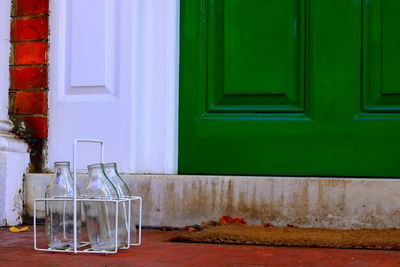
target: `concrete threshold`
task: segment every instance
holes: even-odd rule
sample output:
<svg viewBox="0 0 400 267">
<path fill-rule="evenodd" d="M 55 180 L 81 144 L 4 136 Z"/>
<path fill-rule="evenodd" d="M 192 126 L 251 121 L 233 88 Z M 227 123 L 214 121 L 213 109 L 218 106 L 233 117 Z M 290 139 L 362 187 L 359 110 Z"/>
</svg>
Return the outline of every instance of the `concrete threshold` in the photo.
<svg viewBox="0 0 400 267">
<path fill-rule="evenodd" d="M 352 229 L 369 228 L 400 228 L 400 180 L 394 179 L 329 178 L 275 177 L 213 176 L 189 175 L 122 175 L 134 194 L 143 197 L 144 203 L 143 225 L 148 226 L 181 226 L 194 224 L 209 220 L 217 220 L 221 216 L 243 216 L 250 224 L 271 223 L 277 226 L 292 224 L 299 227 L 314 227 Z M 52 174 L 27 174 L 25 178 L 25 208 L 28 215 L 33 216 L 33 199 L 44 197 L 46 186 L 51 181 Z M 38 205 L 38 218 L 44 218 L 44 205 Z M 79 175 L 78 184 L 82 189 L 85 184 L 85 175 Z"/>
</svg>

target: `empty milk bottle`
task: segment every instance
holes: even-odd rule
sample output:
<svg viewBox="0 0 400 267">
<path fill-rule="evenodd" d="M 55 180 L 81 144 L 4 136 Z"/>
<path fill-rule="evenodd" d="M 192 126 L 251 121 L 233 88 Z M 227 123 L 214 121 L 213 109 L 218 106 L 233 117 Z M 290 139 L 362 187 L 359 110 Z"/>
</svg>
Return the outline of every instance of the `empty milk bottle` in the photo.
<svg viewBox="0 0 400 267">
<path fill-rule="evenodd" d="M 129 199 L 131 198 L 131 193 L 129 188 L 125 182 L 119 174 L 117 170 L 117 163 L 105 163 L 104 166 L 104 170 L 107 177 L 112 181 L 120 195 L 124 198 Z M 136 242 L 136 230 L 135 215 L 134 210 L 132 205 L 131 212 L 130 229 L 128 229 L 129 203 L 127 202 L 122 202 L 119 210 L 120 218 L 124 221 L 126 225 L 125 225 L 127 233 L 131 232 L 130 233 L 131 238 L 130 242 Z"/>
<path fill-rule="evenodd" d="M 45 220 L 45 226 L 47 239 L 49 248 L 62 249 L 70 248 L 74 246 L 73 237 L 73 201 L 63 200 L 61 201 L 46 201 L 45 206 L 46 213 Z M 73 185 L 72 176 L 70 170 L 70 166 L 69 162 L 55 162 L 54 165 L 55 169 L 55 173 L 51 182 L 46 189 L 45 198 L 67 198 L 72 200 L 73 196 Z M 81 214 L 80 205 L 77 206 L 77 244 L 80 244 Z M 79 191 L 77 191 L 77 196 L 80 196 Z"/>
<path fill-rule="evenodd" d="M 126 242 L 126 230 L 124 233 L 124 228 L 119 226 L 124 224 L 119 217 L 119 222 L 118 233 L 115 232 L 116 228 L 115 221 L 116 212 L 115 203 L 111 202 L 104 202 L 84 201 L 84 208 L 89 240 L 92 250 L 98 251 L 103 250 L 109 251 L 116 249 L 115 244 L 115 240 L 116 234 L 118 239 L 117 246 L 119 248 L 125 246 Z M 89 175 L 88 183 L 83 194 L 85 198 L 92 199 L 117 200 L 121 197 L 112 182 L 108 179 L 103 170 L 103 164 L 100 163 L 96 164 L 88 165 Z"/>
</svg>

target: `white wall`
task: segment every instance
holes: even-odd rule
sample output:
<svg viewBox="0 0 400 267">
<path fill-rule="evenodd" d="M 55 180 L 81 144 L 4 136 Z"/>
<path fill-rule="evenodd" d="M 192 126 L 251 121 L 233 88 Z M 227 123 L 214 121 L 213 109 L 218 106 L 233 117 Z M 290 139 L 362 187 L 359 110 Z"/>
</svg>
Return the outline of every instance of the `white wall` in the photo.
<svg viewBox="0 0 400 267">
<path fill-rule="evenodd" d="M 21 223 L 21 218 L 23 198 L 22 189 L 23 191 L 23 176 L 29 162 L 29 155 L 27 152 L 27 146 L 22 142 L 15 138 L 10 132 L 13 127 L 12 123 L 8 120 L 8 101 L 9 79 L 10 34 L 11 10 L 11 0 L 1 0 L 0 3 L 0 226 L 5 225 L 15 225 Z"/>
<path fill-rule="evenodd" d="M 72 160 L 72 140 L 79 137 L 88 138 L 100 138 L 105 140 L 106 161 L 117 161 L 121 171 L 127 173 L 163 173 L 172 174 L 177 172 L 177 138 L 178 80 L 179 0 L 85 0 L 59 0 L 50 2 L 50 67 L 48 167 L 52 168 L 54 161 L 65 160 Z M 83 169 L 88 162 L 98 161 L 94 154 L 94 147 L 82 147 L 83 154 L 80 158 L 87 158 L 77 166 Z"/>
</svg>

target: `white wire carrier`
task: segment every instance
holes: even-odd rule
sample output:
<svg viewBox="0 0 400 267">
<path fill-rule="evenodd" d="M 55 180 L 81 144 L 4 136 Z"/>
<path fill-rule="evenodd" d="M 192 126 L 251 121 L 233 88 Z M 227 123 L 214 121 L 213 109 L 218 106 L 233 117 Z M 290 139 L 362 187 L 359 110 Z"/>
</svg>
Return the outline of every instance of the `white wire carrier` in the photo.
<svg viewBox="0 0 400 267">
<path fill-rule="evenodd" d="M 33 218 L 34 232 L 34 249 L 40 251 L 60 252 L 69 253 L 98 253 L 102 254 L 117 253 L 119 249 L 127 249 L 131 246 L 137 246 L 141 245 L 142 212 L 142 198 L 138 196 L 132 196 L 129 198 L 124 198 L 116 200 L 102 199 L 96 199 L 78 198 L 77 195 L 77 153 L 77 147 L 78 143 L 96 143 L 101 145 L 101 162 L 104 163 L 104 141 L 97 139 L 75 139 L 73 146 L 73 198 L 38 198 L 34 200 L 34 214 Z M 64 201 L 64 206 L 66 201 L 73 201 L 73 234 L 74 244 L 73 248 L 62 249 L 50 248 L 37 248 L 37 227 L 36 218 L 37 202 L 40 201 Z M 114 203 L 115 209 L 115 245 L 114 250 L 103 250 L 95 251 L 90 248 L 85 248 L 91 245 L 88 241 L 82 241 L 78 245 L 77 238 L 77 203 L 80 202 L 109 202 Z M 127 228 L 129 229 L 127 239 L 127 246 L 118 249 L 118 206 L 124 203 L 128 203 L 128 223 Z M 139 213 L 137 242 L 131 242 L 131 207 L 137 200 L 139 203 Z"/>
</svg>

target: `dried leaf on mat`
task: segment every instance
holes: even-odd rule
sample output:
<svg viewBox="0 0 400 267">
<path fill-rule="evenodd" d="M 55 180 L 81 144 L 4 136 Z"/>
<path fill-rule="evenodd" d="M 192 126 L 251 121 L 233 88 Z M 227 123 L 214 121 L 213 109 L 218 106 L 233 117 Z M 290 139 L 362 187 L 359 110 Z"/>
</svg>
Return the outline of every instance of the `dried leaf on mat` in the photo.
<svg viewBox="0 0 400 267">
<path fill-rule="evenodd" d="M 227 216 L 223 216 L 219 219 L 219 223 L 222 225 L 237 224 L 247 224 L 247 223 L 242 216 L 232 217 L 234 218 Z"/>
</svg>

